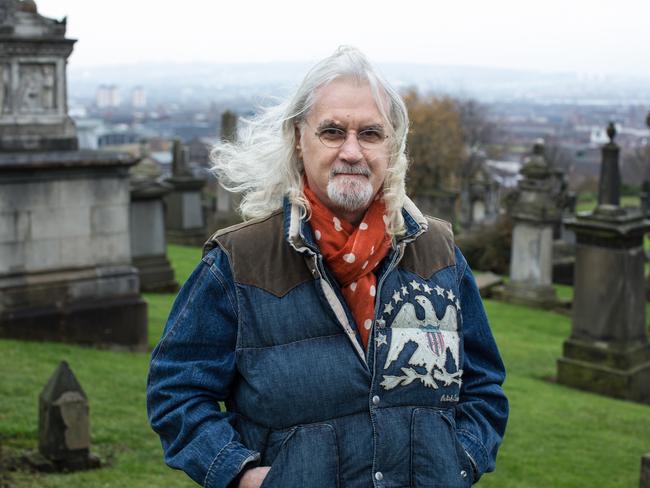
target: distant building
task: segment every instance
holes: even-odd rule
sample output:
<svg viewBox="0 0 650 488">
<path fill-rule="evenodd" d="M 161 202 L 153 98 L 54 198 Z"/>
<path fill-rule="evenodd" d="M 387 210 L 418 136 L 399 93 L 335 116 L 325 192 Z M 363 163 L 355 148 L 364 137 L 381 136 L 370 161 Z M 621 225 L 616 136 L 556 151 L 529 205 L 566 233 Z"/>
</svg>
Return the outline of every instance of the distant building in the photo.
<svg viewBox="0 0 650 488">
<path fill-rule="evenodd" d="M 106 108 L 119 107 L 121 103 L 121 99 L 119 90 L 116 85 L 100 85 L 97 91 L 96 96 L 96 104 L 98 108 Z"/>
<path fill-rule="evenodd" d="M 145 89 L 141 86 L 137 86 L 132 90 L 131 99 L 131 104 L 133 108 L 141 109 L 147 107 L 147 100 L 146 93 Z"/>
</svg>

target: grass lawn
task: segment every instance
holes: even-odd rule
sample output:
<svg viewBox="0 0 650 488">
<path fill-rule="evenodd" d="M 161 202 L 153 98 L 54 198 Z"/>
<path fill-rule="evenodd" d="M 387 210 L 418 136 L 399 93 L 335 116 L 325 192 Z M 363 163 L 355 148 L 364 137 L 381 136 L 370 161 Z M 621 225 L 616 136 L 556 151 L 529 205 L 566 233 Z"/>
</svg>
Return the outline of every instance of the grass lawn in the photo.
<svg viewBox="0 0 650 488">
<path fill-rule="evenodd" d="M 650 450 L 650 407 L 611 399 L 569 389 L 548 381 L 555 373 L 555 361 L 560 354 L 562 342 L 569 334 L 570 318 L 562 315 L 488 300 L 485 304 L 508 371 L 506 390 L 511 402 L 511 415 L 505 440 L 499 455 L 497 472 L 483 477 L 480 487 L 632 487 L 638 484 L 640 457 Z M 35 448 L 37 441 L 37 400 L 39 392 L 61 359 L 67 359 L 90 398 L 93 451 L 108 463 L 108 468 L 90 472 L 60 475 L 37 475 L 20 472 L 9 473 L 15 487 L 185 487 L 196 486 L 183 474 L 169 469 L 164 465 L 157 436 L 149 429 L 146 417 L 144 392 L 148 359 L 146 354 L 105 351 L 59 344 L 47 344 L 0 340 L 0 444 L 4 446 L 5 455 Z M 173 299 L 173 294 L 145 294 L 149 307 L 151 346 L 157 341 Z M 183 281 L 201 257 L 199 248 L 169 246 L 169 255 L 177 272 L 177 279 Z M 572 290 L 563 286 L 559 293 L 570 298 Z"/>
</svg>

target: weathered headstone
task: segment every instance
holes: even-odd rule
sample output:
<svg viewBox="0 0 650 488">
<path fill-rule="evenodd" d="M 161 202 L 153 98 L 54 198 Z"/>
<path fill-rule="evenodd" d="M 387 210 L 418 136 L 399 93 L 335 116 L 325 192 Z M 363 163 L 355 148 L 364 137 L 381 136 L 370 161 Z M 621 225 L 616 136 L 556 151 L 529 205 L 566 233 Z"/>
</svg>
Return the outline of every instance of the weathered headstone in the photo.
<svg viewBox="0 0 650 488">
<path fill-rule="evenodd" d="M 45 471 L 71 471 L 95 468 L 99 467 L 99 460 L 90 454 L 90 427 L 89 406 L 86 394 L 66 362 L 62 361 L 58 366 L 39 396 L 39 439 L 38 454 L 34 454 L 27 457 L 28 461 L 37 469 Z"/>
<path fill-rule="evenodd" d="M 170 190 L 169 185 L 158 182 L 153 178 L 131 176 L 130 236 L 133 265 L 139 269 L 141 290 L 148 292 L 175 292 L 178 288 L 178 284 L 174 278 L 174 271 L 167 257 L 165 230 L 165 222 L 163 198 Z"/>
<path fill-rule="evenodd" d="M 180 141 L 176 139 L 173 148 L 172 176 L 165 181 L 170 185 L 171 191 L 164 196 L 165 205 L 166 233 L 169 242 L 177 244 L 190 245 L 202 245 L 207 237 L 207 232 L 204 219 L 202 203 L 201 192 L 206 183 L 203 179 L 194 177 L 187 165 L 187 150 Z"/>
<path fill-rule="evenodd" d="M 237 209 L 241 201 L 241 195 L 230 192 L 217 183 L 213 188 L 216 201 L 215 210 L 211 216 L 209 223 L 209 229 L 214 230 L 241 222 L 241 218 L 237 211 Z M 228 110 L 222 113 L 221 122 L 221 141 L 228 143 L 235 143 L 237 138 L 237 127 L 238 119 L 236 114 Z"/>
<path fill-rule="evenodd" d="M 640 479 L 639 488 L 650 488 L 650 453 L 646 453 L 641 460 L 641 472 Z"/>
<path fill-rule="evenodd" d="M 644 287 L 644 265 L 643 236 L 650 228 L 650 222 L 644 219 L 639 209 L 619 207 L 620 191 L 620 174 L 618 168 L 619 146 L 614 142 L 615 130 L 611 123 L 609 130 L 610 142 L 603 147 L 603 168 L 601 172 L 599 203 L 593 212 L 580 213 L 572 220 L 568 220 L 564 223 L 575 231 L 577 242 L 571 336 L 564 342 L 563 357 L 558 359 L 558 382 L 565 385 L 627 400 L 650 403 L 650 344 L 646 333 Z"/>
<path fill-rule="evenodd" d="M 147 347 L 146 303 L 140 297 L 137 271 L 131 265 L 128 221 L 129 203 L 128 170 L 137 160 L 127 155 L 92 151 L 77 151 L 74 126 L 67 116 L 65 62 L 74 41 L 65 38 L 65 23 L 47 19 L 37 14 L 34 2 L 0 0 L 2 13 L 0 24 L 0 76 L 3 98 L 0 110 L 0 337 L 36 340 L 50 340 L 143 349 Z"/>
<path fill-rule="evenodd" d="M 544 146 L 538 142 L 533 149 L 533 154 L 521 170 L 523 178 L 519 183 L 517 196 L 511 210 L 511 216 L 513 223 L 513 232 L 510 271 L 510 280 L 506 286 L 503 297 L 509 301 L 535 306 L 554 306 L 558 302 L 552 283 L 552 272 L 553 226 L 559 218 L 560 209 L 554 197 L 554 183 L 552 173 L 544 156 Z"/>
</svg>

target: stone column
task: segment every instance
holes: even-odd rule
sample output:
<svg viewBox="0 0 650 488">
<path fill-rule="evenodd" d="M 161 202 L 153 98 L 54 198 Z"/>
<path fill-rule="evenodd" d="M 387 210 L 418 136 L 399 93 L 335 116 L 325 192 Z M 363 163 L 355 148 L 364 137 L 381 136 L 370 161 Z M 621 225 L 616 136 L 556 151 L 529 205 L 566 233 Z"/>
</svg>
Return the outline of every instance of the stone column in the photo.
<svg viewBox="0 0 650 488">
<path fill-rule="evenodd" d="M 139 177 L 131 176 L 130 238 L 133 265 L 139 270 L 141 290 L 147 292 L 174 292 L 178 290 L 178 284 L 174 278 L 174 271 L 167 257 L 165 230 L 165 222 L 163 198 L 170 190 L 169 186 L 146 177 Z"/>
<path fill-rule="evenodd" d="M 201 191 L 206 184 L 205 180 L 194 177 L 187 166 L 187 151 L 178 139 L 174 142 L 172 167 L 173 171 L 172 177 L 165 180 L 171 187 L 171 191 L 164 198 L 166 209 L 165 220 L 167 238 L 169 242 L 177 244 L 202 246 L 208 236 L 205 224 L 201 199 Z"/>
<path fill-rule="evenodd" d="M 625 209 L 619 206 L 620 190 L 620 175 L 618 166 L 619 146 L 614 142 L 615 130 L 612 123 L 607 130 L 611 141 L 602 148 L 603 161 L 600 180 L 599 204 L 593 212 L 582 213 L 565 223 L 575 231 L 577 244 L 571 336 L 564 343 L 563 356 L 558 359 L 558 382 L 565 385 L 627 400 L 650 403 L 650 344 L 647 337 L 645 320 L 643 235 L 650 229 L 650 224 L 637 209 Z"/>
<path fill-rule="evenodd" d="M 511 217 L 513 221 L 513 232 L 510 271 L 510 280 L 505 289 L 504 298 L 509 301 L 535 306 L 553 306 L 558 302 L 552 283 L 552 270 L 553 226 L 558 219 L 560 211 L 553 194 L 553 177 L 543 154 L 545 149 L 541 143 L 536 143 L 533 149 L 533 155 L 520 171 L 523 177 L 518 186 L 518 194 L 511 211 Z"/>
</svg>

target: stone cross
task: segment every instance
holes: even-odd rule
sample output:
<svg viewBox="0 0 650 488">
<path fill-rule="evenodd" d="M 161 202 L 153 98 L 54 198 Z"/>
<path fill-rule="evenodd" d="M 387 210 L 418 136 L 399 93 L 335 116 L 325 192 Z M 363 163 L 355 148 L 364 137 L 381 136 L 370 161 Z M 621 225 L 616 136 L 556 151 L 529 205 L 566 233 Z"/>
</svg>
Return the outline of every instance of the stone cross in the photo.
<svg viewBox="0 0 650 488">
<path fill-rule="evenodd" d="M 89 405 L 86 395 L 67 362 L 62 361 L 58 366 L 39 396 L 39 453 L 52 464 L 55 470 L 77 470 L 97 467 L 97 459 L 90 456 L 90 434 Z"/>
</svg>

